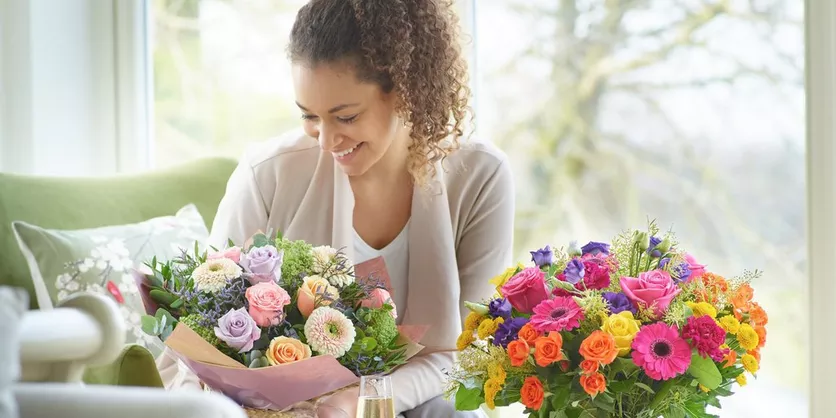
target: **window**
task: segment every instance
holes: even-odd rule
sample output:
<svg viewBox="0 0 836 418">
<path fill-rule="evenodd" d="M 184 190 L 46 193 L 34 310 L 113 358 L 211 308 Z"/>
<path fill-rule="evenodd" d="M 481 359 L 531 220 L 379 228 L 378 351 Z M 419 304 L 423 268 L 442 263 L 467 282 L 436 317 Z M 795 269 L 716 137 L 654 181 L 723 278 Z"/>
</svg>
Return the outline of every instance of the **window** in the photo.
<svg viewBox="0 0 836 418">
<path fill-rule="evenodd" d="M 186 0 L 154 0 L 150 6 L 152 27 L 151 34 L 154 80 L 153 119 L 153 162 L 158 167 L 174 164 L 186 159 L 210 155 L 218 155 L 239 158 L 247 142 L 267 139 L 299 126 L 299 113 L 294 104 L 290 71 L 285 52 L 288 38 L 297 10 L 304 4 L 305 0 L 262 1 Z"/>
<path fill-rule="evenodd" d="M 723 402 L 722 417 L 769 417 L 804 416 L 808 406 L 808 324 L 805 210 L 804 4 L 802 0 L 694 1 L 643 0 L 629 1 L 478 1 L 475 18 L 478 71 L 478 135 L 499 145 L 512 159 L 519 193 L 516 240 L 518 258 L 525 261 L 527 252 L 548 243 L 564 247 L 571 240 L 606 240 L 626 227 L 642 227 L 650 216 L 663 228 L 673 227 L 683 244 L 714 270 L 733 277 L 746 269 L 761 269 L 765 274 L 753 284 L 755 295 L 769 314 L 768 336 L 758 377 Z"/>
</svg>

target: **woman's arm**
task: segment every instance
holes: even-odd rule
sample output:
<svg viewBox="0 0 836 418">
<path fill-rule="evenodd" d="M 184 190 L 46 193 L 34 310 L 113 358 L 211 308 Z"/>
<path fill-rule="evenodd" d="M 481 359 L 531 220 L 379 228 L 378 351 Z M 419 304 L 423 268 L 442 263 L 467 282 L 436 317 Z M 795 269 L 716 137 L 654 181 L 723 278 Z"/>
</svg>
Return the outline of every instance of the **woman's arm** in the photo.
<svg viewBox="0 0 836 418">
<path fill-rule="evenodd" d="M 224 248 L 230 239 L 237 245 L 242 246 L 251 235 L 265 228 L 268 216 L 267 205 L 256 181 L 254 171 L 249 159 L 245 156 L 233 172 L 227 183 L 226 191 L 219 205 L 212 227 L 208 243 L 218 249 Z"/>
<path fill-rule="evenodd" d="M 464 306 L 465 301 L 477 302 L 491 297 L 495 289 L 487 280 L 501 272 L 510 265 L 512 261 L 515 197 L 513 177 L 507 160 L 502 159 L 479 192 L 468 215 L 457 252 L 457 259 L 461 292 L 460 298 L 461 322 L 467 316 L 467 310 Z M 415 357 L 392 374 L 394 388 L 397 392 L 395 405 L 397 414 L 409 410 L 442 394 L 446 379 L 445 372 L 452 368 L 455 357 L 454 352 L 440 352 L 427 355 Z"/>
</svg>

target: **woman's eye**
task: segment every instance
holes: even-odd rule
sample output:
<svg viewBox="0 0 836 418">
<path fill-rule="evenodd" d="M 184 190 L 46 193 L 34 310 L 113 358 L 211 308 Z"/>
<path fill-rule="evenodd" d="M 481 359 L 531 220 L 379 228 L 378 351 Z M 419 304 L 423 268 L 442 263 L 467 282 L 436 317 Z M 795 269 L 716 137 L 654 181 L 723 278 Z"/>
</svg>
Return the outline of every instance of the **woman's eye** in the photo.
<svg viewBox="0 0 836 418">
<path fill-rule="evenodd" d="M 354 116 L 346 117 L 338 117 L 337 119 L 342 122 L 348 124 L 352 123 L 356 120 L 357 116 L 358 115 L 352 115 Z"/>
<path fill-rule="evenodd" d="M 300 117 L 304 120 L 315 120 L 317 117 L 318 116 L 306 114 L 304 114 Z"/>
</svg>

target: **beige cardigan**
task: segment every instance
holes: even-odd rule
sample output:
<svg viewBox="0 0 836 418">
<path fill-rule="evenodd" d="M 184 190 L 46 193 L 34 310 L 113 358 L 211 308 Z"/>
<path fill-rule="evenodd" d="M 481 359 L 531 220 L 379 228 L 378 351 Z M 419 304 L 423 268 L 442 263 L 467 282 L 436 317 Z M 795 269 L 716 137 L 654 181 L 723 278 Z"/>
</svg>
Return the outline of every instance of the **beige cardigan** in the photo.
<svg viewBox="0 0 836 418">
<path fill-rule="evenodd" d="M 424 324 L 432 326 L 422 342 L 426 347 L 422 353 L 393 373 L 397 413 L 411 409 L 443 393 L 445 371 L 452 366 L 457 338 L 461 331 L 462 320 L 467 314 L 463 301 L 479 301 L 491 297 L 494 288 L 487 281 L 511 264 L 515 190 L 511 171 L 505 155 L 492 144 L 468 142 L 446 159 L 428 190 L 416 188 L 413 200 L 409 234 L 408 294 L 402 324 Z M 297 131 L 276 139 L 250 146 L 231 178 L 213 224 L 210 243 L 218 248 L 224 247 L 228 239 L 241 244 L 258 230 L 275 232 L 280 231 L 288 238 L 304 240 L 314 245 L 328 245 L 345 250 L 351 258 L 353 254 L 352 216 L 354 202 L 347 176 L 337 167 L 331 155 L 320 150 L 317 140 Z"/>
</svg>

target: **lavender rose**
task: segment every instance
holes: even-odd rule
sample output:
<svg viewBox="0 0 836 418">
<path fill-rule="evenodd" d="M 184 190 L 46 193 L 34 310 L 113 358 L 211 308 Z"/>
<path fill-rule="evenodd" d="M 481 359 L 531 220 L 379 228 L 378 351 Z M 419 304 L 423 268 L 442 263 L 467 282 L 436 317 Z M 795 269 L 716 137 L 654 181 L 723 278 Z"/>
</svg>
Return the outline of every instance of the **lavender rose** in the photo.
<svg viewBox="0 0 836 418">
<path fill-rule="evenodd" d="M 252 285 L 263 282 L 273 282 L 278 283 L 281 278 L 281 268 L 283 261 L 283 252 L 279 251 L 274 246 L 269 245 L 261 247 L 253 248 L 247 253 L 241 255 L 240 264 L 248 274 L 248 279 Z"/>
<path fill-rule="evenodd" d="M 255 341 L 261 337 L 261 330 L 244 307 L 237 310 L 231 310 L 218 320 L 218 326 L 214 327 L 215 336 L 240 353 L 246 352 L 251 350 Z"/>
<path fill-rule="evenodd" d="M 536 251 L 531 251 L 532 260 L 536 266 L 541 267 L 550 265 L 554 263 L 554 254 L 549 245 Z"/>
</svg>

